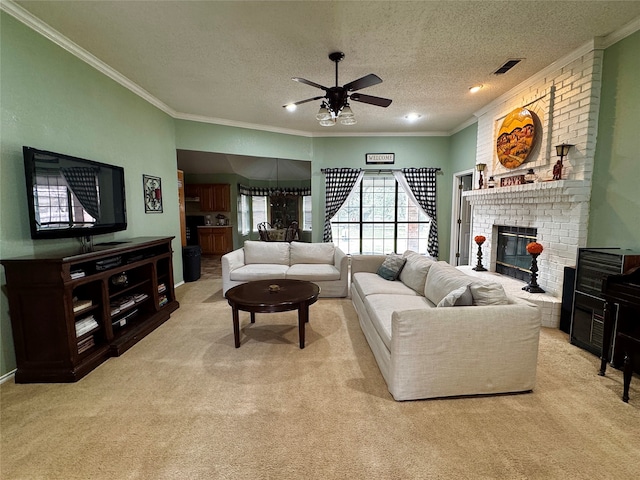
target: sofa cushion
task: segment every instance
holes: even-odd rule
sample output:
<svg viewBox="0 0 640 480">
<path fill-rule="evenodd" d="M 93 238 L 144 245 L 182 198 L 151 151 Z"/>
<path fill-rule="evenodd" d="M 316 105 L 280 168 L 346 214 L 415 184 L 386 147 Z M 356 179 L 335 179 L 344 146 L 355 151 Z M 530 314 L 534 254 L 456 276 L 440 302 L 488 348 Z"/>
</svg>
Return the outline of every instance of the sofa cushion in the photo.
<svg viewBox="0 0 640 480">
<path fill-rule="evenodd" d="M 394 311 L 398 311 L 422 309 L 433 308 L 423 296 L 415 296 L 384 294 L 375 294 L 367 297 L 364 303 L 372 323 L 387 348 L 391 349 L 392 321 L 392 315 Z"/>
<path fill-rule="evenodd" d="M 403 257 L 406 258 L 406 262 L 400 273 L 399 279 L 406 285 L 414 290 L 421 295 L 423 294 L 427 275 L 429 268 L 436 262 L 430 257 L 426 257 L 410 250 L 404 252 Z"/>
<path fill-rule="evenodd" d="M 290 266 L 286 273 L 286 278 L 289 279 L 313 281 L 325 281 L 340 280 L 340 271 L 335 266 L 326 264 L 295 264 Z"/>
<path fill-rule="evenodd" d="M 476 281 L 471 283 L 469 287 L 473 300 L 473 305 L 504 305 L 509 303 L 507 296 L 502 285 L 495 282 L 480 282 Z"/>
<path fill-rule="evenodd" d="M 366 296 L 374 294 L 393 294 L 400 295 L 417 296 L 417 293 L 399 281 L 392 281 L 386 280 L 374 273 L 366 272 L 358 272 L 353 275 L 353 279 L 351 287 L 357 289 L 359 294 L 363 298 Z"/>
<path fill-rule="evenodd" d="M 285 265 L 265 264 L 256 263 L 243 266 L 230 272 L 230 280 L 237 281 L 249 281 L 267 279 L 284 279 L 287 271 L 289 267 Z"/>
<path fill-rule="evenodd" d="M 290 265 L 303 264 L 328 264 L 333 265 L 335 260 L 335 247 L 333 243 L 315 243 L 291 242 L 290 247 Z"/>
<path fill-rule="evenodd" d="M 436 305 L 437 305 L 450 293 L 461 287 L 467 287 L 475 280 L 444 261 L 439 261 L 430 267 L 426 278 L 424 294 L 426 298 Z M 457 306 L 468 306 L 473 304 L 473 298 L 468 288 L 458 299 L 455 304 Z"/>
<path fill-rule="evenodd" d="M 247 240 L 244 244 L 244 249 L 245 265 L 250 264 L 265 264 L 290 265 L 289 243 L 285 242 L 275 242 L 253 241 Z"/>
<path fill-rule="evenodd" d="M 378 275 L 387 280 L 396 280 L 400 274 L 401 271 L 407 260 L 400 255 L 396 254 L 389 254 L 377 271 Z"/>
</svg>

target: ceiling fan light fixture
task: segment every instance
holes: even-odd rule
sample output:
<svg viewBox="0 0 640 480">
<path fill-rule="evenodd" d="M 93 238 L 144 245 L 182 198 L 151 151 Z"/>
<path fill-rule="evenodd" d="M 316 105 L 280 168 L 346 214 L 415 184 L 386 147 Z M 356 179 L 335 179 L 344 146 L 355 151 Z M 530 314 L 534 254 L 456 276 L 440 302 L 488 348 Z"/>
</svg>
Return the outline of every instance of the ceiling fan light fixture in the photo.
<svg viewBox="0 0 640 480">
<path fill-rule="evenodd" d="M 479 84 L 480 85 L 475 85 L 469 88 L 469 92 L 471 93 L 475 93 L 479 91 L 483 88 L 483 85 Z"/>
<path fill-rule="evenodd" d="M 293 104 L 289 104 L 285 106 L 285 109 L 290 112 L 292 112 L 296 110 L 297 109 L 297 105 Z"/>
<path fill-rule="evenodd" d="M 320 120 L 319 123 L 322 126 L 326 127 L 335 125 L 335 120 L 331 118 L 331 115 L 328 119 Z"/>
<path fill-rule="evenodd" d="M 422 117 L 422 115 L 415 113 L 410 113 L 404 117 L 410 122 L 414 122 L 418 120 Z"/>
<path fill-rule="evenodd" d="M 348 117 L 346 118 L 341 118 L 341 119 L 340 123 L 344 125 L 353 125 L 357 123 L 357 120 L 353 117 Z"/>
<path fill-rule="evenodd" d="M 326 103 L 323 102 L 315 118 L 321 122 L 324 121 L 329 120 L 332 118 L 331 114 L 327 108 Z"/>
<path fill-rule="evenodd" d="M 345 103 L 344 107 L 342 109 L 339 114 L 339 117 L 342 119 L 354 118 L 354 114 L 348 103 Z"/>
</svg>

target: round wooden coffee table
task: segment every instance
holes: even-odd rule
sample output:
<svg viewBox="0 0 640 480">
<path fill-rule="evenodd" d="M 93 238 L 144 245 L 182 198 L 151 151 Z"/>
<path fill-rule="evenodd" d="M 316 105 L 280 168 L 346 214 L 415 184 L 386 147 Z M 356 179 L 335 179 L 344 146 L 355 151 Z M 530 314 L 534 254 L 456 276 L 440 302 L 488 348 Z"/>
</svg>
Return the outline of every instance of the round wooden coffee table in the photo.
<svg viewBox="0 0 640 480">
<path fill-rule="evenodd" d="M 251 323 L 255 323 L 255 313 L 269 313 L 298 310 L 299 337 L 300 349 L 304 349 L 305 339 L 305 325 L 309 320 L 309 306 L 317 301 L 320 289 L 316 284 L 307 281 L 280 279 L 276 280 L 265 280 L 251 281 L 232 288 L 226 292 L 225 297 L 232 308 L 235 347 L 239 348 L 240 344 L 239 311 L 251 312 Z"/>
</svg>

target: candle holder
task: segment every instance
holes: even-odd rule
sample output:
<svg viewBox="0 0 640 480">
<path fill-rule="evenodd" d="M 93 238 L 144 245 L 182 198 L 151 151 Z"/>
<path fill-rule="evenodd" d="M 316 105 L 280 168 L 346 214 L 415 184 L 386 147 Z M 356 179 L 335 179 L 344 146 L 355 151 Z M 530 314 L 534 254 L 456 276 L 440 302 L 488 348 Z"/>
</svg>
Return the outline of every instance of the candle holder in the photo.
<svg viewBox="0 0 640 480">
<path fill-rule="evenodd" d="M 543 250 L 542 245 L 536 242 L 532 242 L 526 245 L 527 252 L 531 255 L 532 259 L 531 267 L 530 269 L 531 273 L 530 282 L 521 289 L 531 293 L 545 293 L 545 291 L 538 285 L 537 280 L 537 274 L 538 270 L 537 263 L 537 258 Z"/>
<path fill-rule="evenodd" d="M 474 240 L 478 246 L 477 260 L 477 264 L 473 269 L 473 270 L 478 271 L 487 271 L 487 269 L 483 267 L 482 262 L 482 251 L 481 247 L 484 242 L 485 242 L 486 238 L 482 235 L 474 236 Z"/>
</svg>

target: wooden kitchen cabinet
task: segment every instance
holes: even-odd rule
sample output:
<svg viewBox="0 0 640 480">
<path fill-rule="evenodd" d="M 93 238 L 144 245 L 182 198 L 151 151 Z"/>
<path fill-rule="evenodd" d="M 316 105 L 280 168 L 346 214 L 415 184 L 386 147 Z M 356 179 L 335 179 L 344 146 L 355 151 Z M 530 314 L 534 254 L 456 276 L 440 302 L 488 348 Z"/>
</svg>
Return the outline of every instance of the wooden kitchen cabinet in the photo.
<svg viewBox="0 0 640 480">
<path fill-rule="evenodd" d="M 222 255 L 233 250 L 232 227 L 206 227 L 198 227 L 199 243 L 203 254 Z"/>
<path fill-rule="evenodd" d="M 188 184 L 185 190 L 186 197 L 192 200 L 198 199 L 199 203 L 199 208 L 201 212 L 231 212 L 230 191 L 230 184 Z"/>
</svg>

